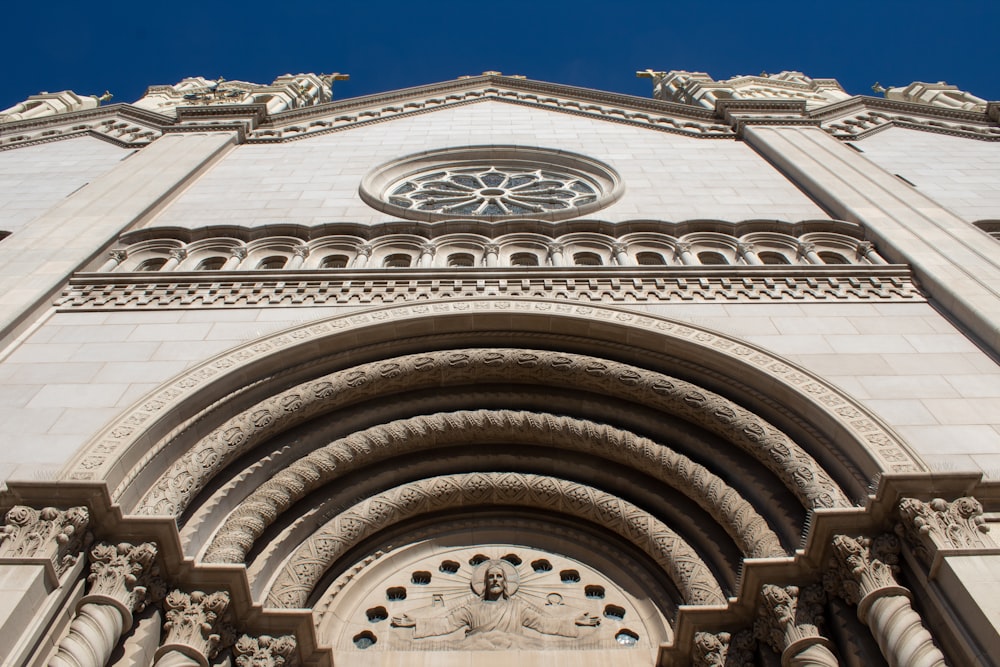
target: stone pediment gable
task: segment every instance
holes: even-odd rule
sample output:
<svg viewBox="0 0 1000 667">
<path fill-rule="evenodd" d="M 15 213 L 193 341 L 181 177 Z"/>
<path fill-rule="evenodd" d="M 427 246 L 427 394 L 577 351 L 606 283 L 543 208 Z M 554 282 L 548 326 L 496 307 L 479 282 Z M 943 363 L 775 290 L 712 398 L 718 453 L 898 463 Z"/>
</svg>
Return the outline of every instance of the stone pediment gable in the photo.
<svg viewBox="0 0 1000 667">
<path fill-rule="evenodd" d="M 990 103 L 984 113 L 936 107 L 924 104 L 860 96 L 808 110 L 800 103 L 778 100 L 721 101 L 714 110 L 672 102 L 497 75 L 485 75 L 330 102 L 270 115 L 257 104 L 179 107 L 176 119 L 128 104 L 119 104 L 4 124 L 0 137 L 0 150 L 87 135 L 124 147 L 143 147 L 165 133 L 216 131 L 234 131 L 239 143 L 281 143 L 453 107 L 490 101 L 520 105 L 688 136 L 719 139 L 734 139 L 745 125 L 816 125 L 841 140 L 859 139 L 892 126 L 990 141 L 1000 140 L 1000 103 Z"/>
<path fill-rule="evenodd" d="M 108 142 L 120 147 L 139 147 L 147 145 L 163 134 L 165 128 L 172 124 L 174 119 L 123 103 L 29 120 L 17 121 L 0 125 L 0 150 L 4 150 L 82 136 L 91 136 Z"/>
</svg>

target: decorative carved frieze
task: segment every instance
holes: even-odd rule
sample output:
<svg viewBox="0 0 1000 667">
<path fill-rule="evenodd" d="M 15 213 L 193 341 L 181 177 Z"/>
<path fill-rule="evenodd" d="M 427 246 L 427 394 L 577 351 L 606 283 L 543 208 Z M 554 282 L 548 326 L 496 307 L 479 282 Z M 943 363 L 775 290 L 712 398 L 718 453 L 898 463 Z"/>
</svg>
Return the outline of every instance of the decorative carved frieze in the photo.
<svg viewBox="0 0 1000 667">
<path fill-rule="evenodd" d="M 972 497 L 963 497 L 950 502 L 940 498 L 925 502 L 914 498 L 904 497 L 898 502 L 902 533 L 917 554 L 928 566 L 932 565 L 936 553 L 942 549 L 974 550 L 979 549 L 995 549 L 997 545 L 989 533 L 990 527 L 982 516 L 984 510 L 978 500 Z"/>
<path fill-rule="evenodd" d="M 236 642 L 233 647 L 236 664 L 240 667 L 292 667 L 295 663 L 297 644 L 295 637 L 290 635 L 274 637 L 268 635 L 252 636 L 244 634 Z"/>
<path fill-rule="evenodd" d="M 601 301 L 614 304 L 698 303 L 709 302 L 738 303 L 797 302 L 925 302 L 925 298 L 905 271 L 897 275 L 846 276 L 808 275 L 779 277 L 721 276 L 637 276 L 589 275 L 585 277 L 552 276 L 470 278 L 457 273 L 451 276 L 432 278 L 407 276 L 359 275 L 355 281 L 342 278 L 296 276 L 257 278 L 249 276 L 227 276 L 214 273 L 201 276 L 161 274 L 141 278 L 74 278 L 54 304 L 61 310 L 161 309 L 166 308 L 301 307 L 344 305 L 361 305 L 494 296 L 553 299 L 586 303 Z"/>
<path fill-rule="evenodd" d="M 59 577 L 68 569 L 75 565 L 90 536 L 88 532 L 89 512 L 86 507 L 74 507 L 64 510 L 49 507 L 39 510 L 26 506 L 15 506 L 6 513 L 4 526 L 0 533 L 0 559 L 50 558 Z"/>
<path fill-rule="evenodd" d="M 223 624 L 223 617 L 230 603 L 230 595 L 225 592 L 206 593 L 201 591 L 196 591 L 189 593 L 173 589 L 164 599 L 165 618 L 164 627 L 166 635 L 156 654 L 157 663 L 172 652 L 177 652 L 205 664 L 222 648 L 223 636 L 227 633 L 227 629 Z"/>
<path fill-rule="evenodd" d="M 496 505 L 544 508 L 594 523 L 630 541 L 660 566 L 676 587 L 685 605 L 726 605 L 726 599 L 716 578 L 697 553 L 677 533 L 650 514 L 621 498 L 588 486 L 551 477 L 516 473 L 471 473 L 435 477 L 416 481 L 368 498 L 336 516 L 313 533 L 287 560 L 268 592 L 266 605 L 271 607 L 302 608 L 315 587 L 336 560 L 362 540 L 400 522 L 404 522 L 422 514 L 449 510 L 456 511 L 467 505 Z"/>
</svg>

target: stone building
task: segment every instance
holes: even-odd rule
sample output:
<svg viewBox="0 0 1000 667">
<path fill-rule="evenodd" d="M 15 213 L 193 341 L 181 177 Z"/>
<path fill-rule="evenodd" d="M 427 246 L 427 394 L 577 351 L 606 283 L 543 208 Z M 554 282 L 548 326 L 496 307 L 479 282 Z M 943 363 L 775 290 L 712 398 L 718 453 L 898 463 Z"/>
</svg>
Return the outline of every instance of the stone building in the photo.
<svg viewBox="0 0 1000 667">
<path fill-rule="evenodd" d="M 718 81 L 702 73 L 649 71 L 654 97 L 644 99 L 492 73 L 360 98 L 331 101 L 335 75 L 288 75 L 267 86 L 197 78 L 151 89 L 133 105 L 64 93 L 38 95 L 0 114 L 0 471 L 4 525 L 0 540 L 0 663 L 5 666 L 412 665 L 1000 665 L 1000 545 L 995 530 L 1000 503 L 1000 107 L 945 84 L 916 83 L 875 97 L 848 95 L 835 81 L 786 72 Z"/>
</svg>

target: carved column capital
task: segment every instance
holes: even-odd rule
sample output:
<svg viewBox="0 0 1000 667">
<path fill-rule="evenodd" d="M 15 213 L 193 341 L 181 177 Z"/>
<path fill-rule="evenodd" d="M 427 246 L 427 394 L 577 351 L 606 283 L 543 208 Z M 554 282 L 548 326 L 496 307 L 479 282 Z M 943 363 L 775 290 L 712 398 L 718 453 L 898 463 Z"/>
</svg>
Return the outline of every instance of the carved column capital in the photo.
<svg viewBox="0 0 1000 667">
<path fill-rule="evenodd" d="M 751 242 L 739 242 L 737 245 L 738 252 L 743 254 L 754 251 L 755 247 L 755 244 Z"/>
<path fill-rule="evenodd" d="M 0 532 L 0 559 L 50 558 L 58 576 L 76 564 L 90 537 L 86 529 L 89 522 L 89 510 L 85 507 L 74 507 L 64 510 L 49 507 L 39 510 L 26 506 L 15 506 L 6 513 L 4 526 Z"/>
<path fill-rule="evenodd" d="M 677 241 L 675 245 L 676 252 L 680 253 L 689 252 L 692 250 L 693 246 L 692 242 L 682 241 Z"/>
<path fill-rule="evenodd" d="M 304 258 L 308 257 L 310 250 L 308 246 L 304 245 L 297 245 L 292 248 L 293 254 L 297 257 Z"/>
<path fill-rule="evenodd" d="M 612 243 L 611 248 L 613 253 L 618 254 L 627 252 L 629 246 L 626 242 L 617 241 Z"/>
<path fill-rule="evenodd" d="M 551 242 L 547 244 L 548 251 L 551 253 L 560 253 L 564 251 L 565 246 L 563 243 L 555 242 Z"/>
<path fill-rule="evenodd" d="M 694 667 L 725 667 L 731 637 L 730 633 L 724 632 L 719 633 L 697 632 L 694 636 L 694 644 L 692 654 L 692 663 Z"/>
<path fill-rule="evenodd" d="M 123 615 L 126 631 L 130 627 L 132 614 L 142 610 L 150 599 L 150 588 L 156 575 L 155 560 L 157 553 L 156 545 L 148 542 L 135 545 L 127 543 L 112 544 L 107 542 L 102 542 L 95 545 L 90 552 L 90 573 L 87 578 L 89 590 L 83 601 L 111 604 L 119 608 Z"/>
<path fill-rule="evenodd" d="M 179 652 L 199 662 L 203 667 L 207 667 L 209 661 L 220 650 L 225 629 L 222 619 L 230 603 L 230 595 L 225 592 L 206 593 L 201 591 L 187 593 L 179 590 L 175 590 L 166 595 L 164 602 L 166 620 L 164 624 L 166 635 L 162 644 L 156 652 L 156 661 L 172 652 Z"/>
<path fill-rule="evenodd" d="M 169 251 L 169 256 L 173 259 L 179 262 L 187 258 L 188 254 L 186 249 L 181 248 L 177 248 Z"/>
<path fill-rule="evenodd" d="M 818 627 L 823 621 L 824 592 L 820 586 L 810 586 L 803 589 L 794 586 L 784 587 L 768 584 L 762 586 L 755 632 L 757 638 L 767 644 L 786 661 L 797 663 L 796 657 L 809 652 L 815 665 L 816 659 L 836 666 L 836 661 L 829 652 L 829 641 L 821 635 Z"/>
<path fill-rule="evenodd" d="M 990 528 L 982 517 L 983 509 L 978 500 L 972 497 L 963 497 L 950 502 L 938 497 L 926 503 L 917 499 L 904 497 L 899 501 L 900 531 L 913 548 L 915 554 L 928 565 L 932 564 L 939 549 L 974 549 L 993 548 L 997 546 L 989 532 Z"/>
<path fill-rule="evenodd" d="M 108 257 L 118 263 L 122 262 L 127 258 L 128 254 L 126 249 L 116 249 L 112 250 L 108 253 Z"/>
<path fill-rule="evenodd" d="M 373 251 L 373 246 L 366 244 L 362 244 L 357 247 L 357 253 L 359 256 L 370 257 Z"/>
<path fill-rule="evenodd" d="M 230 250 L 230 255 L 235 258 L 242 260 L 247 257 L 247 250 L 242 247 L 237 247 Z"/>
<path fill-rule="evenodd" d="M 849 604 L 858 605 L 866 598 L 876 593 L 909 595 L 908 591 L 900 586 L 895 577 L 898 566 L 900 543 L 894 535 L 883 534 L 873 539 L 861 536 L 853 537 L 840 534 L 835 536 L 832 541 L 833 553 L 831 557 L 825 582 L 827 591 L 844 598 Z"/>
<path fill-rule="evenodd" d="M 496 243 L 488 243 L 484 245 L 484 251 L 487 253 L 500 253 L 500 245 Z"/>
<path fill-rule="evenodd" d="M 297 644 L 295 637 L 290 635 L 275 637 L 264 635 L 257 637 L 243 635 L 236 642 L 233 648 L 236 664 L 240 667 L 290 667 L 295 663 Z"/>
</svg>

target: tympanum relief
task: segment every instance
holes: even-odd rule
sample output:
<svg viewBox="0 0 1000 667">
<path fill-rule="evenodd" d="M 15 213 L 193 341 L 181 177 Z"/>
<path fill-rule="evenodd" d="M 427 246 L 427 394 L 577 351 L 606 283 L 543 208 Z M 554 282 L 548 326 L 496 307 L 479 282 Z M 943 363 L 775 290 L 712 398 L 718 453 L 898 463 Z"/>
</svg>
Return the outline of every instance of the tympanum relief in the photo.
<svg viewBox="0 0 1000 667">
<path fill-rule="evenodd" d="M 564 557 L 525 547 L 491 545 L 438 551 L 416 562 L 409 563 L 392 574 L 367 583 L 368 592 L 352 609 L 349 626 L 338 641 L 340 650 L 490 650 L 514 648 L 540 650 L 650 647 L 656 644 L 645 619 L 630 595 L 589 566 Z"/>
</svg>

